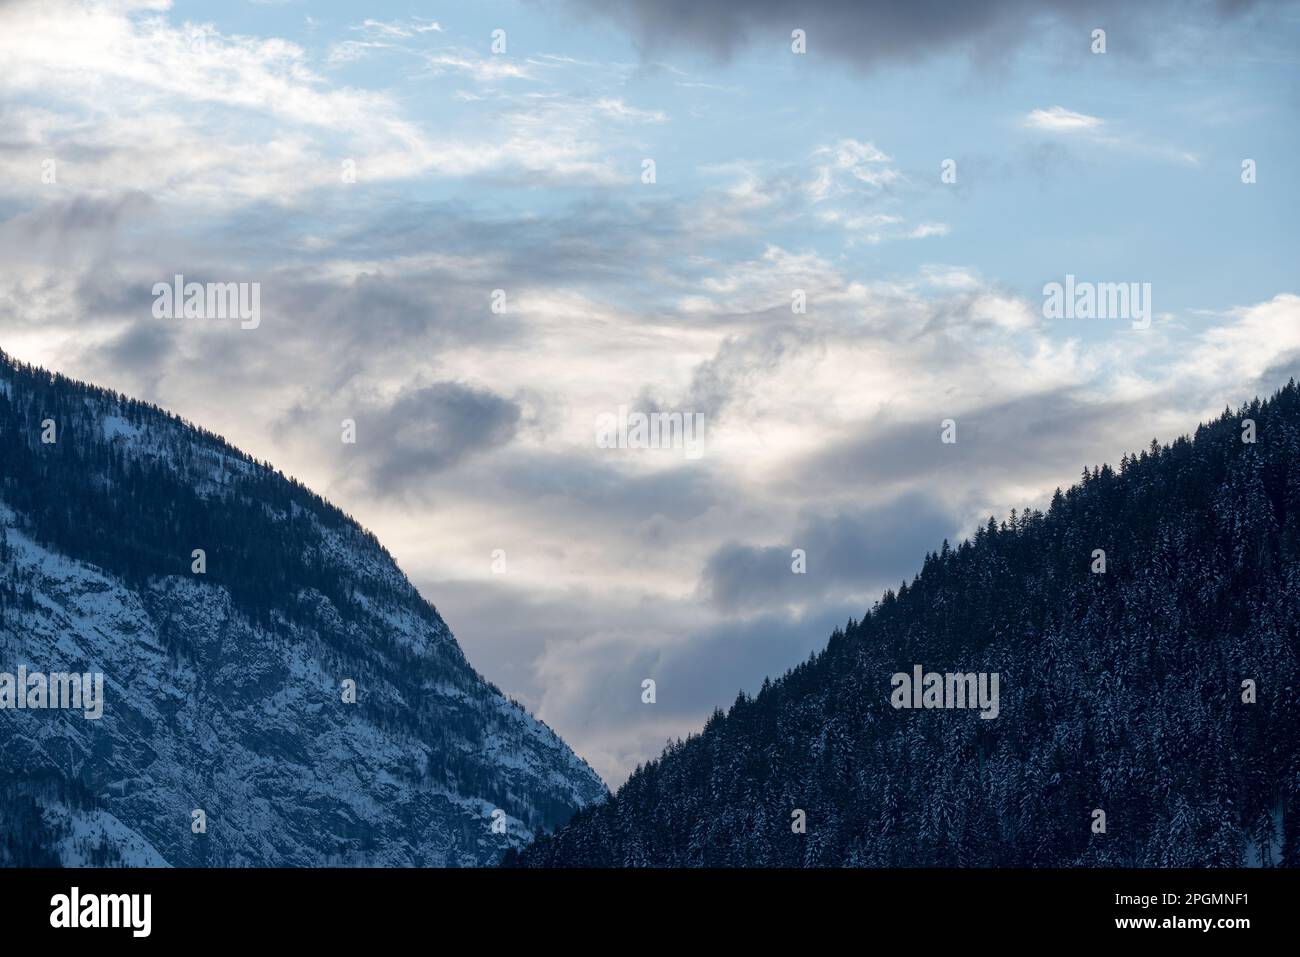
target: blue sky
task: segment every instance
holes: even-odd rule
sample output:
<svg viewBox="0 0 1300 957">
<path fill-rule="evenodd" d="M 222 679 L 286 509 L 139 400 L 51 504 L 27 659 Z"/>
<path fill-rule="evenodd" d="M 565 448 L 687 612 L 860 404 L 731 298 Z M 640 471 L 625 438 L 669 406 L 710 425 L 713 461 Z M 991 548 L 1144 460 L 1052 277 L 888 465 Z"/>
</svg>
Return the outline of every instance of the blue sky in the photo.
<svg viewBox="0 0 1300 957">
<path fill-rule="evenodd" d="M 298 476 L 370 527 L 447 619 L 478 669 L 548 720 L 611 784 L 736 695 L 802 660 L 840 623 L 917 569 L 925 552 L 1010 509 L 1042 505 L 1085 467 L 1194 429 L 1198 421 L 1283 385 L 1300 362 L 1296 235 L 1300 9 L 1295 3 L 1084 4 L 987 0 L 967 4 L 645 0 L 347 6 L 321 3 L 10 2 L 0 17 L 0 346 L 20 358 L 160 403 Z M 153 317 L 150 289 L 178 272 L 198 281 L 259 281 L 264 315 L 258 329 Z M 619 407 L 705 414 L 705 454 L 596 447 L 592 422 Z M 1042 287 L 1069 274 L 1086 281 L 1150 283 L 1154 322 L 1045 319 Z M 791 549 L 807 551 L 808 574 L 791 574 Z M 958 443 L 940 444 L 940 421 L 957 421 Z M 339 442 L 342 419 L 357 421 L 358 444 Z M 659 684 L 653 707 L 640 701 L 645 677 Z M 807 53 L 791 52 L 793 29 L 806 31 Z M 505 313 L 488 308 L 494 289 L 507 293 Z M 1244 159 L 1256 161 L 1257 182 L 1241 182 Z M 1106 52 L 1090 51 L 1095 28 L 1106 30 Z M 807 313 L 790 310 L 794 290 L 807 294 Z"/>
<path fill-rule="evenodd" d="M 949 225 L 940 242 L 845 246 L 842 230 L 804 231 L 799 238 L 820 252 L 875 273 L 905 275 L 938 257 L 962 264 L 973 262 L 1020 294 L 1033 295 L 1066 258 L 1080 275 L 1116 275 L 1133 264 L 1164 290 L 1161 309 L 1218 308 L 1268 296 L 1293 275 L 1293 257 L 1287 255 L 1300 183 L 1285 170 L 1296 145 L 1296 10 L 1272 7 L 1238 18 L 1110 25 L 1105 56 L 1089 52 L 1091 27 L 1111 23 L 1109 9 L 1007 44 L 1006 61 L 991 69 L 953 51 L 902 67 L 825 61 L 813 35 L 810 56 L 790 55 L 788 35 L 774 26 L 723 64 L 703 49 L 643 50 L 636 37 L 590 14 L 566 16 L 542 3 L 374 4 L 360 21 L 345 5 L 291 3 L 177 3 L 170 19 L 212 25 L 219 33 L 285 37 L 299 44 L 333 82 L 390 91 L 407 115 L 426 128 L 489 136 L 504 109 L 466 96 L 616 98 L 630 109 L 663 115 L 663 122 L 643 125 L 606 154 L 630 176 L 651 153 L 659 166 L 661 191 L 681 201 L 726 179 L 721 169 L 741 161 L 766 170 L 801 164 L 813 146 L 850 138 L 872 142 L 890 155 L 902 178 L 889 196 L 861 207 Z M 560 191 L 515 179 L 466 185 L 434 173 L 404 182 L 400 201 L 461 199 L 538 210 L 588 195 L 591 185 L 576 179 Z M 1097 132 L 1075 135 L 1025 127 L 1026 114 L 1056 105 L 1103 121 Z M 1246 156 L 1265 166 L 1262 188 L 1243 193 L 1237 174 Z M 937 166 L 944 158 L 957 158 L 962 190 L 942 189 Z M 472 64 L 517 69 L 488 84 L 474 82 Z M 489 57 L 492 30 L 506 29 L 506 55 Z M 463 61 L 463 68 L 430 66 L 438 56 Z M 1280 29 L 1259 31 L 1259 18 Z M 802 22 L 793 3 L 790 24 Z"/>
</svg>

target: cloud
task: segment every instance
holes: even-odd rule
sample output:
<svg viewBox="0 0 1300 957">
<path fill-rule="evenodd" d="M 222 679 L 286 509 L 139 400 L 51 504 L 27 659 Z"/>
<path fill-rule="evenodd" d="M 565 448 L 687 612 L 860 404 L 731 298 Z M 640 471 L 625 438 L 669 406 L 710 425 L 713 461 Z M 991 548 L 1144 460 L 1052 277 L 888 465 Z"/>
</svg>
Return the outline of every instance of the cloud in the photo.
<svg viewBox="0 0 1300 957">
<path fill-rule="evenodd" d="M 45 159 L 58 160 L 60 183 L 103 196 L 137 188 L 155 196 L 214 206 L 261 202 L 292 203 L 314 191 L 338 191 L 345 182 L 343 163 L 350 162 L 357 186 L 435 176 L 516 175 L 525 188 L 559 182 L 608 184 L 633 179 L 632 167 L 622 172 L 611 156 L 622 135 L 610 128 L 666 121 L 663 110 L 642 110 L 605 91 L 502 100 L 493 104 L 481 130 L 433 131 L 409 115 L 400 97 L 388 91 L 339 84 L 316 68 L 313 53 L 286 39 L 223 34 L 209 24 L 173 23 L 166 18 L 167 6 L 20 1 L 0 6 L 0 59 L 7 65 L 0 107 L 12 148 L 0 147 L 0 192 L 26 199 Z M 360 26 L 361 39 L 341 41 L 328 50 L 327 63 L 351 61 L 379 49 L 401 49 L 420 59 L 426 72 L 454 71 L 482 84 L 531 76 L 524 61 L 458 49 L 399 46 L 441 33 L 439 25 L 421 21 L 384 23 L 371 20 Z M 203 149 L 177 149 L 200 141 Z"/>
<path fill-rule="evenodd" d="M 606 780 L 617 787 L 636 764 L 659 753 L 666 740 L 698 731 L 708 713 L 716 707 L 728 707 L 738 692 L 757 693 L 764 677 L 778 676 L 824 646 L 831 629 L 862 613 L 858 607 L 821 607 L 812 615 L 765 614 L 701 624 L 701 610 L 688 604 L 669 603 L 637 607 L 645 627 L 587 632 L 580 637 L 548 643 L 536 661 L 536 682 L 543 690 L 537 705 L 539 715 L 554 727 L 570 729 L 567 737 Z M 642 703 L 642 681 L 655 681 L 656 703 Z M 597 618 L 610 620 L 602 611 Z"/>
<path fill-rule="evenodd" d="M 886 63 L 911 62 L 948 51 L 965 51 L 986 64 L 1004 61 L 1009 51 L 1032 38 L 1041 39 L 1042 24 L 1054 21 L 1067 23 L 1080 30 L 1102 21 L 1116 33 L 1123 26 L 1167 16 L 1173 7 L 1181 18 L 1219 19 L 1238 16 L 1257 4 L 1202 2 L 1190 6 L 1161 3 L 1140 10 L 1118 0 L 1104 0 L 1081 7 L 1070 0 L 972 0 L 956 4 L 942 0 L 916 0 L 903 4 L 882 0 L 721 0 L 704 4 L 693 0 L 570 0 L 570 5 L 584 15 L 606 16 L 629 31 L 649 55 L 684 46 L 726 61 L 746 47 L 788 53 L 791 30 L 805 29 L 809 57 L 824 53 L 860 69 L 870 69 Z"/>
<path fill-rule="evenodd" d="M 357 439 L 355 461 L 367 473 L 372 491 L 381 495 L 416 492 L 433 476 L 462 462 L 467 457 L 503 446 L 515 437 L 522 412 L 517 404 L 490 391 L 454 382 L 438 382 L 408 389 L 383 406 L 362 410 L 357 419 Z"/>
<path fill-rule="evenodd" d="M 923 556 L 956 533 L 963 522 L 922 494 L 905 493 L 893 500 L 869 507 L 823 512 L 808 508 L 784 544 L 758 547 L 730 541 L 711 554 L 702 573 L 701 588 L 718 609 L 725 612 L 771 610 L 785 607 L 814 608 L 833 600 L 840 605 L 854 599 L 865 608 L 867 597 L 901 581 L 900 569 L 918 570 Z M 802 573 L 795 574 L 794 549 L 803 551 Z"/>
<path fill-rule="evenodd" d="M 1276 387 L 1300 362 L 1300 305 L 1292 291 L 1134 333 L 1125 325 L 1052 324 L 1016 277 L 995 274 L 1007 223 L 974 230 L 951 204 L 967 183 L 1054 182 L 1092 148 L 1154 149 L 1118 116 L 1072 134 L 1019 127 L 1009 153 L 978 138 L 981 117 L 1021 116 L 1045 87 L 1032 84 L 984 110 L 975 94 L 955 189 L 937 184 L 937 150 L 838 111 L 861 87 L 836 76 L 785 102 L 750 81 L 728 89 L 664 63 L 600 63 L 548 54 L 492 59 L 402 19 L 314 37 L 315 46 L 186 26 L 174 14 L 101 4 L 60 6 L 66 24 L 32 4 L 0 7 L 0 50 L 8 72 L 0 104 L 0 332 L 10 353 L 163 404 L 303 480 L 370 526 L 450 622 L 477 668 L 533 706 L 614 784 L 670 737 L 696 730 L 711 709 L 802 660 L 837 625 L 918 569 L 923 554 L 1011 507 L 1040 504 L 1082 468 L 1175 435 L 1224 405 Z M 825 52 L 865 65 L 959 49 L 1005 56 L 1030 8 L 1001 2 L 949 6 L 922 31 L 914 8 L 828 4 L 680 5 L 618 4 L 654 17 L 672 45 L 712 50 L 711 23 L 728 27 L 722 43 L 787 55 L 791 17 L 809 31 L 810 53 L 793 67 L 811 78 Z M 153 319 L 150 288 L 180 271 L 193 281 L 261 281 L 260 328 Z M 618 406 L 706 413 L 704 454 L 595 447 L 594 419 Z M 331 41 L 358 44 L 355 53 L 401 57 L 395 89 L 358 88 L 339 79 L 383 73 L 330 63 Z M 713 144 L 691 109 L 719 97 L 758 134 Z M 1077 242 L 1068 208 L 1044 205 L 1032 242 Z M 643 155 L 663 157 L 655 188 L 637 182 Z M 38 183 L 41 159 L 58 158 L 58 183 Z M 1112 51 L 1129 56 L 1134 36 L 1111 29 Z M 357 420 L 358 445 L 340 443 L 341 419 Z M 640 681 L 658 681 L 658 704 L 641 705 Z M 339 181 L 340 158 L 356 159 L 357 183 Z M 940 442 L 941 420 L 957 419 L 957 445 Z M 806 550 L 808 574 L 790 573 L 794 547 Z M 488 308 L 495 288 L 509 295 L 504 314 Z M 792 310 L 794 289 L 806 294 L 806 313 Z M 935 93 L 965 106 L 966 90 Z"/>
<path fill-rule="evenodd" d="M 369 18 L 351 28 L 369 34 L 402 38 L 409 38 L 425 33 L 443 33 L 443 27 L 436 21 L 426 21 L 418 17 L 412 18 L 409 22 L 393 21 L 381 21 Z"/>
<path fill-rule="evenodd" d="M 484 56 L 461 50 L 457 52 L 424 53 L 421 57 L 430 74 L 436 76 L 448 72 L 457 72 L 465 74 L 480 83 L 486 83 L 504 79 L 525 79 L 530 77 L 531 73 L 526 67 L 504 57 L 488 55 Z"/>
<path fill-rule="evenodd" d="M 938 236 L 947 236 L 951 230 L 947 223 L 931 223 L 927 222 L 918 225 L 908 234 L 910 238 L 921 239 Z"/>
<path fill-rule="evenodd" d="M 1058 105 L 1045 109 L 1033 109 L 1023 119 L 1022 124 L 1025 128 L 1041 132 L 1079 138 L 1094 144 L 1136 155 L 1152 156 L 1167 162 L 1196 166 L 1200 158 L 1193 152 L 1156 142 L 1150 136 L 1140 133 L 1119 131 L 1101 118 L 1069 110 Z M 1041 159 L 1051 160 L 1050 154 L 1042 153 Z"/>
<path fill-rule="evenodd" d="M 121 232 L 128 224 L 138 226 L 157 214 L 157 204 L 148 194 L 138 191 L 128 191 L 113 196 L 101 197 L 78 195 L 56 198 L 36 210 L 21 213 L 0 222 L 0 249 L 11 264 L 18 262 L 53 264 L 93 260 L 106 253 L 121 240 Z"/>
<path fill-rule="evenodd" d="M 535 450 L 527 453 L 519 452 L 503 465 L 502 491 L 523 501 L 544 503 L 572 519 L 616 523 L 623 517 L 633 516 L 636 524 L 642 524 L 661 516 L 684 522 L 697 518 L 719 502 L 722 493 L 718 477 L 688 463 L 647 473 L 595 457 Z"/>
<path fill-rule="evenodd" d="M 333 65 L 349 63 L 361 60 L 375 51 L 393 49 L 392 44 L 377 40 L 347 40 L 338 42 L 331 47 L 328 56 L 329 62 Z"/>
<path fill-rule="evenodd" d="M 1236 307 L 1229 312 L 1230 321 L 1207 329 L 1198 337 L 1195 346 L 1182 356 L 1179 364 L 1181 373 L 1203 383 L 1225 382 L 1243 382 L 1255 384 L 1267 392 L 1284 383 L 1270 379 L 1281 374 L 1273 371 L 1280 367 L 1290 367 L 1300 350 L 1300 294 L 1282 293 L 1265 302 Z"/>
<path fill-rule="evenodd" d="M 38 156 L 60 159 L 60 181 L 84 191 L 115 192 L 131 187 L 213 201 L 293 196 L 308 188 L 340 183 L 340 158 L 354 157 L 374 176 L 405 174 L 438 165 L 441 150 L 407 119 L 387 94 L 332 85 L 312 69 L 306 51 L 285 39 L 222 35 L 208 25 L 174 25 L 159 15 L 141 16 L 133 5 L 17 2 L 0 9 L 0 58 L 6 63 L 5 108 L 20 125 L 30 164 Z M 41 97 L 41 109 L 25 106 L 23 97 Z M 177 143 L 204 142 L 204 149 L 177 149 Z"/>
<path fill-rule="evenodd" d="M 814 159 L 819 161 L 816 178 L 808 187 L 809 198 L 817 203 L 829 197 L 836 188 L 836 175 L 842 174 L 861 184 L 877 189 L 886 186 L 901 177 L 900 171 L 889 166 L 891 158 L 870 143 L 865 143 L 852 139 L 843 139 L 833 146 L 821 146 L 813 152 Z M 838 189 L 843 192 L 846 188 L 839 184 Z"/>
<path fill-rule="evenodd" d="M 455 627 L 477 667 L 526 700 L 614 784 L 670 737 L 696 730 L 708 710 L 799 661 L 849 615 L 860 616 L 876 592 L 916 572 L 922 555 L 994 513 L 1039 502 L 1082 468 L 1179 432 L 1295 356 L 1298 342 L 1276 331 L 1300 327 L 1300 301 L 1285 295 L 1210 318 L 1206 330 L 1156 340 L 1124 330 L 1082 348 L 1027 303 L 965 266 L 932 266 L 911 277 L 867 282 L 846 263 L 766 244 L 748 259 L 704 240 L 672 211 L 570 208 L 527 217 L 488 216 L 457 203 L 375 208 L 303 254 L 297 224 L 280 216 L 233 217 L 194 261 L 157 232 L 158 249 L 122 242 L 134 217 L 154 214 L 125 201 L 61 210 L 54 223 L 108 237 L 120 253 L 110 271 L 71 270 L 73 299 L 52 299 L 38 339 L 60 369 L 158 400 L 304 479 L 371 526 Z M 173 256 L 187 274 L 230 277 L 258 255 L 278 265 L 263 273 L 263 326 L 246 335 L 153 320 L 141 295 Z M 623 401 L 708 410 L 707 452 L 700 462 L 593 447 L 593 418 Z M 493 316 L 486 293 L 507 275 L 511 309 Z M 788 292 L 797 280 L 808 290 L 809 313 L 793 315 Z M 640 680 L 659 681 L 657 708 L 640 705 Z M 339 443 L 339 420 L 358 420 L 358 446 Z M 958 445 L 939 442 L 941 418 L 958 419 Z M 809 574 L 790 574 L 790 548 L 805 548 Z M 15 241 L 51 226 L 24 220 L 10 226 Z M 637 296 L 648 260 L 659 269 L 646 300 Z M 510 571 L 494 578 L 489 555 L 504 548 Z M 688 303 L 663 291 L 695 289 Z M 231 237 L 257 237 L 242 250 Z"/>
<path fill-rule="evenodd" d="M 1050 132 L 1074 132 L 1098 129 L 1104 123 L 1100 118 L 1072 111 L 1060 106 L 1054 106 L 1047 109 L 1034 109 L 1026 117 L 1024 122 L 1027 127 Z"/>
<path fill-rule="evenodd" d="M 1050 489 L 1054 481 L 1073 480 L 1073 469 L 1087 464 L 1085 449 L 1097 448 L 1102 437 L 1113 436 L 1112 447 L 1139 449 L 1149 440 L 1149 420 L 1137 420 L 1127 399 L 1090 396 L 1088 389 L 1065 386 L 1035 390 L 1028 394 L 985 403 L 932 407 L 931 415 L 921 418 L 898 418 L 885 411 L 870 419 L 860 419 L 845 429 L 839 441 L 828 444 L 791 468 L 785 480 L 789 485 L 809 485 L 828 493 L 853 480 L 890 493 L 902 494 L 916 486 L 918 476 L 924 476 L 925 488 L 959 501 L 965 496 L 1014 484 Z M 956 443 L 941 442 L 943 418 L 956 421 Z M 997 509 L 1000 513 L 1017 503 L 1005 499 Z"/>
</svg>

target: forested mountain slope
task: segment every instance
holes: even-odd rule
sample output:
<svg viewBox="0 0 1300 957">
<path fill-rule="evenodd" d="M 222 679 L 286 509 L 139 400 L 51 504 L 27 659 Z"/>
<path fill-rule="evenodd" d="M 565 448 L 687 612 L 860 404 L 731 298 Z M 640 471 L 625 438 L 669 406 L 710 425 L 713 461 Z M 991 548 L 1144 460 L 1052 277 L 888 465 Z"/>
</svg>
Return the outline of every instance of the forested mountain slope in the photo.
<svg viewBox="0 0 1300 957">
<path fill-rule="evenodd" d="M 1300 391 L 1293 382 L 1267 402 L 1257 401 L 1167 445 L 1088 472 L 1043 513 L 1031 510 L 986 525 L 970 540 L 927 556 L 919 575 L 832 636 L 826 650 L 711 717 L 701 732 L 639 769 L 614 796 L 506 861 L 522 865 L 831 866 L 1203 866 L 1300 864 Z M 999 673 L 1000 714 L 985 720 L 977 710 L 893 708 L 891 676 L 919 665 L 938 672 Z M 1094 572 L 1097 549 L 1105 551 L 1105 573 Z"/>
</svg>

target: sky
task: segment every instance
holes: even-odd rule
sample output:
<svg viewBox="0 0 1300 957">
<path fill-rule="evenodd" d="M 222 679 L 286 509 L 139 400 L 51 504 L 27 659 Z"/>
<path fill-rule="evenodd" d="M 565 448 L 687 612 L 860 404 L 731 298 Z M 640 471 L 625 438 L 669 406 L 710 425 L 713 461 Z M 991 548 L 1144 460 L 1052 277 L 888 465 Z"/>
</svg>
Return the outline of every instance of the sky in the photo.
<svg viewBox="0 0 1300 957">
<path fill-rule="evenodd" d="M 0 347 L 17 358 L 160 404 L 299 478 L 372 530 L 450 625 L 474 666 L 552 726 L 614 787 L 672 739 L 823 647 L 830 632 L 918 571 L 925 554 L 1016 508 L 1041 508 L 1085 469 L 1193 431 L 1199 422 L 1283 386 L 1300 366 L 1299 187 L 1300 5 L 1281 2 L 851 2 L 836 0 L 532 0 L 467 4 L 0 0 Z M 186 281 L 259 283 L 260 322 L 156 316 L 154 284 Z M 698 449 L 607 447 L 596 427 L 620 410 L 701 415 Z M 1067 279 L 1148 289 L 1149 318 L 1048 316 L 1045 287 Z"/>
</svg>

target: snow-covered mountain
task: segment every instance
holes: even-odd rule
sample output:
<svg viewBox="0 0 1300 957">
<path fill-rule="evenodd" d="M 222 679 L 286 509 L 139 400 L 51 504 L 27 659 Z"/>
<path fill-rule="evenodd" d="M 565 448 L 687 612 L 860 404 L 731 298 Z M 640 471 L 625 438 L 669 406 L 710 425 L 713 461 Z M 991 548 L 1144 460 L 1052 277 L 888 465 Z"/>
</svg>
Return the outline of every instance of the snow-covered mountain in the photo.
<svg viewBox="0 0 1300 957">
<path fill-rule="evenodd" d="M 482 865 L 606 795 L 604 784 L 554 733 L 470 667 L 446 624 L 370 534 L 312 492 L 211 435 L 149 405 L 16 363 L 0 352 L 0 863 L 194 865 Z M 86 717 L 88 708 L 17 708 L 18 697 L 54 673 L 103 674 L 102 718 Z M 14 688 L 22 668 L 34 684 Z"/>
</svg>

